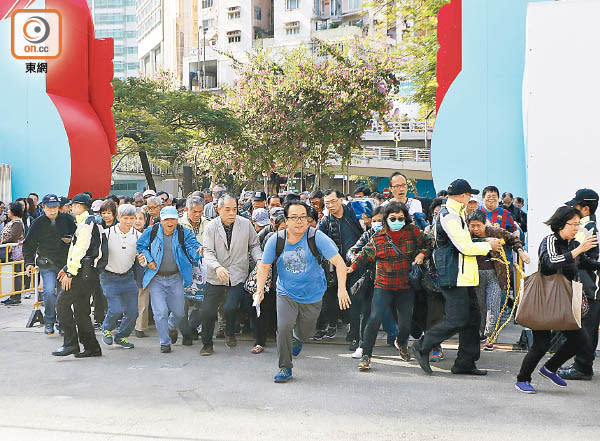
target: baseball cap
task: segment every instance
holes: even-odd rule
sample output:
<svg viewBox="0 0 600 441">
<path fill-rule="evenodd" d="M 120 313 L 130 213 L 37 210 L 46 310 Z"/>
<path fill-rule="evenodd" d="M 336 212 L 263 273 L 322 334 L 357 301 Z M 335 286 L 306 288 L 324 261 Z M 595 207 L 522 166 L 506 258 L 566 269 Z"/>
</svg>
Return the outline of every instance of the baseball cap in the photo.
<svg viewBox="0 0 600 441">
<path fill-rule="evenodd" d="M 160 210 L 160 220 L 173 219 L 179 219 L 179 215 L 177 209 L 172 206 L 168 206 L 163 208 Z"/>
<path fill-rule="evenodd" d="M 61 205 L 59 199 L 56 195 L 52 194 L 48 194 L 43 197 L 42 201 L 42 205 L 47 207 L 49 208 L 53 207 L 57 207 Z"/>
<path fill-rule="evenodd" d="M 100 200 L 96 200 L 92 203 L 91 208 L 93 212 L 99 212 L 103 201 L 99 199 Z"/>
<path fill-rule="evenodd" d="M 267 197 L 266 198 L 266 193 L 263 191 L 255 191 L 252 197 L 253 202 L 254 201 L 266 201 Z"/>
<path fill-rule="evenodd" d="M 59 196 L 60 206 L 62 207 L 66 205 L 70 205 L 71 203 L 71 202 L 67 197 L 61 196 L 60 198 Z"/>
<path fill-rule="evenodd" d="M 476 189 L 472 189 L 470 185 L 466 180 L 462 179 L 457 179 L 450 184 L 447 191 L 449 195 L 460 195 L 466 193 L 474 194 L 476 195 L 480 193 L 480 191 Z"/>
<path fill-rule="evenodd" d="M 147 189 L 149 190 L 144 191 L 143 193 L 143 197 L 152 196 L 156 196 L 156 192 L 153 190 Z"/>
<path fill-rule="evenodd" d="M 91 199 L 89 195 L 84 193 L 80 193 L 80 194 L 75 195 L 72 200 L 72 203 L 76 203 L 84 205 L 88 207 L 91 207 L 92 203 Z"/>
<path fill-rule="evenodd" d="M 269 213 L 271 218 L 273 219 L 278 216 L 281 215 L 283 216 L 284 214 L 284 209 L 281 207 L 274 207 L 270 209 Z"/>
<path fill-rule="evenodd" d="M 571 200 L 565 203 L 565 205 L 573 207 L 575 205 L 581 205 L 585 201 L 589 201 L 589 202 L 593 201 L 598 202 L 600 198 L 598 194 L 594 190 L 588 189 L 580 189 L 576 191 L 575 197 Z"/>
<path fill-rule="evenodd" d="M 269 224 L 269 214 L 267 210 L 263 208 L 258 208 L 253 211 L 252 216 L 252 220 L 258 225 L 262 227 L 263 227 Z"/>
</svg>

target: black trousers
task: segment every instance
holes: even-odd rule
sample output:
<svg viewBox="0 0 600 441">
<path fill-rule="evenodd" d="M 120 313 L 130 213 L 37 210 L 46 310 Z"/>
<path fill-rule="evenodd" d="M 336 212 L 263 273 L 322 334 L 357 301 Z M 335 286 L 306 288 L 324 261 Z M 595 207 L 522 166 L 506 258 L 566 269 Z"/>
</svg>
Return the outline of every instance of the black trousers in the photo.
<svg viewBox="0 0 600 441">
<path fill-rule="evenodd" d="M 235 335 L 235 325 L 236 315 L 238 310 L 243 288 L 243 283 L 232 286 L 214 285 L 206 283 L 201 315 L 202 317 L 202 342 L 206 345 L 213 345 L 213 339 L 214 328 L 217 318 L 217 312 L 220 304 L 224 301 L 224 313 L 226 321 L 225 335 L 230 336 Z"/>
<path fill-rule="evenodd" d="M 94 333 L 94 330 L 90 316 L 90 298 L 91 292 L 97 281 L 93 280 L 89 281 L 85 281 L 81 277 L 77 276 L 72 279 L 71 288 L 67 291 L 60 289 L 57 301 L 56 308 L 58 320 L 64 332 L 64 346 L 75 347 L 79 347 L 79 343 L 83 344 L 84 349 L 93 350 L 98 349 L 99 345 Z"/>
<path fill-rule="evenodd" d="M 522 363 L 520 371 L 517 377 L 517 381 L 522 382 L 531 382 L 531 375 L 538 364 L 551 346 L 551 330 L 533 330 L 533 343 Z M 569 331 L 561 331 L 567 340 L 560 347 L 557 351 L 545 364 L 546 369 L 552 372 L 556 372 L 561 365 L 576 354 L 579 350 L 585 346 L 587 338 L 584 330 L 580 329 Z"/>
<path fill-rule="evenodd" d="M 442 294 L 445 300 L 445 317 L 439 322 L 427 329 L 420 341 L 416 342 L 416 349 L 423 353 L 427 353 L 458 332 L 459 336 L 459 347 L 454 367 L 459 370 L 470 370 L 475 368 L 475 363 L 480 357 L 479 329 L 480 311 L 475 291 L 473 287 L 442 288 Z"/>
<path fill-rule="evenodd" d="M 595 357 L 596 349 L 598 345 L 600 321 L 600 300 L 589 300 L 589 312 L 582 320 L 582 327 L 587 337 L 587 342 L 577 353 L 575 359 L 575 366 L 577 370 L 589 375 L 593 375 L 593 364 Z"/>
<path fill-rule="evenodd" d="M 260 317 L 256 317 L 256 312 L 255 308 L 252 308 L 252 315 L 256 318 L 254 331 L 255 333 L 255 345 L 265 346 L 267 335 L 272 331 L 276 331 L 277 327 L 276 298 L 277 296 L 275 286 L 268 292 L 266 292 L 263 300 L 260 305 L 261 313 Z"/>
<path fill-rule="evenodd" d="M 106 298 L 103 293 L 100 283 L 99 279 L 90 283 L 92 294 L 92 305 L 94 309 L 93 315 L 96 323 L 103 323 L 106 314 L 107 308 L 107 302 Z"/>
</svg>

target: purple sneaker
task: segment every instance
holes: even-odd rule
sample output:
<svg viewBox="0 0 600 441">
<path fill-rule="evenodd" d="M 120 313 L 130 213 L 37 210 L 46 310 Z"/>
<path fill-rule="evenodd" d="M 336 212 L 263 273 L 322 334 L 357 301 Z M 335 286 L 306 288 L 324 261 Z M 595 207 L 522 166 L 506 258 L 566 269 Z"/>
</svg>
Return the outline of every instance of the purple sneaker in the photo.
<svg viewBox="0 0 600 441">
<path fill-rule="evenodd" d="M 546 378 L 559 387 L 567 387 L 567 383 L 556 373 L 550 372 L 552 371 L 547 370 L 545 366 L 542 366 L 539 371 L 540 375 Z"/>
<path fill-rule="evenodd" d="M 532 385 L 528 382 L 516 382 L 515 387 L 517 390 L 523 393 L 530 394 L 535 394 L 536 392 Z"/>
</svg>

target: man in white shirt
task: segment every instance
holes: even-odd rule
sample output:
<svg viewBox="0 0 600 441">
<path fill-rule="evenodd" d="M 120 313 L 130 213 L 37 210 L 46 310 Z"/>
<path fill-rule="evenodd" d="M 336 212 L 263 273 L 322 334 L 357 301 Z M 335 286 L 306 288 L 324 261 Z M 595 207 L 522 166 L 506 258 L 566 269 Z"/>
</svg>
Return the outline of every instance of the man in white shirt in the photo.
<svg viewBox="0 0 600 441">
<path fill-rule="evenodd" d="M 408 185 L 406 176 L 399 172 L 394 172 L 390 178 L 390 187 L 393 197 L 393 198 L 383 203 L 382 206 L 386 205 L 391 201 L 396 201 L 405 204 L 408 209 L 411 216 L 417 213 L 422 213 L 423 211 L 421 202 L 416 199 L 407 197 L 408 189 Z"/>
<path fill-rule="evenodd" d="M 116 344 L 129 350 L 135 346 L 126 339 L 134 329 L 138 313 L 138 290 L 133 269 L 137 255 L 136 246 L 140 233 L 133 227 L 136 209 L 132 204 L 119 205 L 118 214 L 119 223 L 105 230 L 102 235 L 102 255 L 101 262 L 107 263 L 100 277 L 100 283 L 108 304 L 108 310 L 102 325 L 103 337 L 103 342 L 108 345 Z M 116 328 L 117 321 L 123 314 L 123 318 L 117 332 L 113 335 L 112 331 Z"/>
</svg>

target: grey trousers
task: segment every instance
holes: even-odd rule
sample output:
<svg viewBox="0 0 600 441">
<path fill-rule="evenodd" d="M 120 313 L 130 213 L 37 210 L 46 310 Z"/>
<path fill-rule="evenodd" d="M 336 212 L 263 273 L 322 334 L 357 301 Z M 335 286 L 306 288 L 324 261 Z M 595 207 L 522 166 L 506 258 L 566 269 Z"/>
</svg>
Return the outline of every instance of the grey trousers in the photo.
<svg viewBox="0 0 600 441">
<path fill-rule="evenodd" d="M 292 343 L 293 336 L 302 342 L 313 334 L 316 328 L 316 323 L 321 310 L 322 301 L 309 304 L 298 303 L 287 296 L 278 294 L 276 299 L 277 317 L 277 347 L 279 358 L 279 368 L 292 369 L 293 365 L 292 360 Z"/>
<path fill-rule="evenodd" d="M 495 328 L 501 308 L 502 292 L 498 280 L 495 269 L 479 270 L 479 286 L 475 287 L 481 315 L 480 326 L 479 333 L 484 336 L 490 337 Z"/>
</svg>

